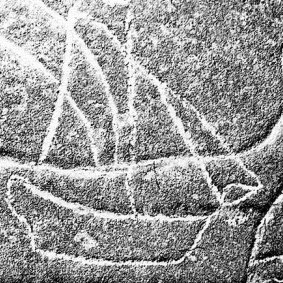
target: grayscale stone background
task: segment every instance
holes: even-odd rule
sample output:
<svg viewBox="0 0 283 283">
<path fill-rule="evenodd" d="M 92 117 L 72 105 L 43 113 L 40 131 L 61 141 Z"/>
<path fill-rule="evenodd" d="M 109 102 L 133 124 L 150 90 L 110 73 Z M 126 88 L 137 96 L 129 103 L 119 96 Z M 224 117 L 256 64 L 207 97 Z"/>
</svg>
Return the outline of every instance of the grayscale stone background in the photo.
<svg viewBox="0 0 283 283">
<path fill-rule="evenodd" d="M 279 0 L 214 1 L 200 0 L 0 0 L 0 253 L 0 282 L 202 282 L 283 282 L 283 98 L 282 89 L 283 3 Z"/>
</svg>

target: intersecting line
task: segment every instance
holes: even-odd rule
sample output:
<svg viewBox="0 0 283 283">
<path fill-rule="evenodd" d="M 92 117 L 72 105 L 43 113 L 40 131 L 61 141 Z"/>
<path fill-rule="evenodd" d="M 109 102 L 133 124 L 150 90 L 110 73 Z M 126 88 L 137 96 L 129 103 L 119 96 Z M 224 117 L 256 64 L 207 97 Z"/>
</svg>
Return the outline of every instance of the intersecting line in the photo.
<svg viewBox="0 0 283 283">
<path fill-rule="evenodd" d="M 50 259 L 60 259 L 68 261 L 78 262 L 82 264 L 90 265 L 113 266 L 161 266 L 176 265 L 182 263 L 186 258 L 186 254 L 178 260 L 162 261 L 114 261 L 99 259 L 86 259 L 80 256 L 72 256 L 65 254 L 42 250 L 37 248 L 35 240 L 37 237 L 31 226 L 23 215 L 18 214 L 12 204 L 13 200 L 13 196 L 11 190 L 14 182 L 19 182 L 34 195 L 51 202 L 59 206 L 70 210 L 79 215 L 91 215 L 96 218 L 113 219 L 119 221 L 130 219 L 135 220 L 137 219 L 135 215 L 122 215 L 106 212 L 97 211 L 76 203 L 67 202 L 60 198 L 56 197 L 50 193 L 39 189 L 35 186 L 29 183 L 27 179 L 18 175 L 12 175 L 7 183 L 7 191 L 5 200 L 13 216 L 17 218 L 20 223 L 24 224 L 28 232 L 28 237 L 29 237 L 32 250 L 38 252 L 43 257 L 47 257 Z M 162 215 L 154 216 L 155 217 L 139 215 L 138 218 L 139 221 L 153 222 L 157 221 L 164 222 L 189 222 L 202 221 L 208 218 L 207 216 L 193 216 L 173 218 Z"/>
<path fill-rule="evenodd" d="M 272 132 L 268 139 L 265 140 L 265 142 L 263 142 L 261 146 L 257 147 L 260 148 L 266 147 L 265 146 L 273 143 L 275 138 L 277 138 L 278 134 L 282 127 L 282 115 L 279 121 L 277 122 L 280 122 L 276 124 L 274 128 L 275 131 L 272 131 Z M 171 114 L 174 118 L 174 109 L 170 108 L 169 104 L 167 107 L 169 109 L 169 113 L 171 110 Z M 163 95 L 163 103 L 167 103 L 167 97 L 164 97 Z M 179 129 L 182 133 L 182 128 L 179 124 Z M 277 135 L 271 134 L 275 132 L 275 133 Z M 200 238 L 202 234 L 201 232 L 200 236 Z M 64 25 L 65 27 L 65 23 L 64 21 Z M 77 34 L 76 36 L 78 36 Z"/>
<path fill-rule="evenodd" d="M 46 158 L 49 152 L 51 146 L 59 124 L 59 120 L 61 117 L 63 108 L 64 98 L 68 90 L 68 83 L 70 75 L 70 70 L 69 65 L 71 61 L 72 44 L 73 38 L 72 40 L 71 28 L 70 26 L 74 24 L 74 17 L 71 18 L 72 7 L 71 9 L 68 18 L 66 29 L 66 48 L 63 60 L 62 76 L 61 80 L 61 84 L 59 87 L 59 91 L 56 103 L 55 104 L 55 109 L 52 116 L 50 124 L 47 131 L 47 134 L 43 142 L 42 148 L 42 152 L 39 159 L 39 163 L 42 163 Z"/>
<path fill-rule="evenodd" d="M 265 259 L 256 260 L 256 257 L 260 247 L 262 237 L 264 234 L 266 230 L 268 224 L 273 218 L 272 214 L 273 216 L 274 211 L 279 204 L 283 205 L 283 194 L 281 193 L 278 197 L 273 203 L 270 208 L 261 220 L 261 221 L 257 229 L 255 236 L 255 240 L 250 259 L 250 261 L 249 265 L 252 266 L 258 263 L 259 262 L 268 262 L 277 259 L 281 260 L 283 263 L 283 255 L 279 256 L 275 256 L 264 258 Z"/>
</svg>

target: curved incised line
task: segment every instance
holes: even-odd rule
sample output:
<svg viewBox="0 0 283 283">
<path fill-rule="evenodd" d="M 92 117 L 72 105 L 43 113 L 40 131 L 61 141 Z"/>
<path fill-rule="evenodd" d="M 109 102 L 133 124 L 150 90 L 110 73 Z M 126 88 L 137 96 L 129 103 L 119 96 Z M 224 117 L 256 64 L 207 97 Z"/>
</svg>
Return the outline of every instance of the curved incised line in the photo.
<svg viewBox="0 0 283 283">
<path fill-rule="evenodd" d="M 271 132 L 266 138 L 266 139 L 259 144 L 249 149 L 236 154 L 230 154 L 207 157 L 202 157 L 203 160 L 225 160 L 230 159 L 241 158 L 245 156 L 256 152 L 260 152 L 262 150 L 266 147 L 271 146 L 276 142 L 283 133 L 283 113 L 276 123 Z M 29 0 L 25 0 L 25 2 L 33 4 L 38 6 L 51 16 L 61 25 L 66 29 L 66 20 L 61 16 L 57 13 L 48 7 L 41 1 Z M 123 47 L 120 42 L 112 32 L 108 29 L 106 25 L 99 22 L 92 22 L 97 27 L 104 30 L 115 45 L 121 50 L 123 50 Z M 73 29 L 73 36 L 78 39 L 79 38 L 82 40 L 77 33 Z M 136 61 L 134 61 L 138 67 L 143 67 Z M 22 47 L 17 46 L 20 50 L 23 55 Z M 57 81 L 54 76 L 51 73 L 52 79 Z M 40 69 L 39 65 L 37 68 Z"/>
<path fill-rule="evenodd" d="M 282 133 L 283 123 L 283 114 L 273 128 L 269 136 L 260 144 L 244 152 L 242 152 L 236 155 L 217 156 L 210 159 L 212 160 L 233 158 L 234 159 L 250 153 L 259 151 L 263 149 L 267 146 L 274 144 Z M 206 230 L 212 220 L 213 216 L 212 216 L 207 219 L 206 224 L 197 237 L 197 238 L 193 247 L 197 245 L 202 237 L 203 234 Z M 8 200 L 7 202 L 9 207 L 13 213 L 19 220 L 26 225 L 28 225 L 27 221 L 21 216 L 16 213 Z M 159 262 L 156 263 L 152 262 L 144 262 L 134 263 L 132 262 L 128 264 L 141 265 L 167 265 L 168 262 L 163 263 Z M 84 44 L 83 46 L 87 48 L 82 39 L 76 34 L 74 30 L 72 30 L 72 34 L 76 37 L 76 39 L 79 43 Z M 175 116 L 174 111 L 171 106 L 167 104 L 167 109 L 171 112 L 171 116 L 175 117 L 177 119 Z M 171 264 L 178 264 L 182 262 L 185 257 L 177 261 L 172 261 Z M 162 96 L 162 100 L 164 104 L 168 103 L 166 96 Z M 128 263 L 117 263 L 109 262 L 109 265 L 115 265 L 119 264 L 124 265 Z M 191 159 L 198 163 L 198 158 L 199 157 L 195 156 Z M 179 127 L 179 131 L 183 133 L 182 128 L 177 122 L 177 127 Z M 63 24 L 65 28 L 66 23 L 64 19 L 59 21 Z M 34 64 L 35 68 L 42 69 L 42 66 Z M 96 260 L 95 263 L 90 264 L 98 264 L 103 261 L 100 260 Z M 69 260 L 70 256 L 64 255 L 64 259 Z M 50 259 L 52 256 L 51 252 L 49 252 Z M 107 263 L 103 262 L 102 265 L 107 265 Z M 30 234 L 31 229 L 27 228 Z M 143 68 L 140 64 L 139 69 Z M 161 87 L 164 87 L 164 84 L 161 84 Z M 88 48 L 83 51 L 87 52 Z M 76 261 L 76 258 L 71 260 Z M 135 60 L 134 63 L 138 64 Z M 149 73 L 146 71 L 147 75 Z M 160 81 L 157 82 L 160 84 Z M 203 163 L 205 159 L 204 157 Z M 8 189 L 8 193 L 10 192 Z"/>
<path fill-rule="evenodd" d="M 35 186 L 31 184 L 24 178 L 18 175 L 12 175 L 9 180 L 9 187 L 15 181 L 20 181 L 24 185 L 26 189 L 34 195 L 40 198 L 53 203 L 59 206 L 72 211 L 76 214 L 81 215 L 90 215 L 96 218 L 111 219 L 119 221 L 130 219 L 134 220 L 137 219 L 140 221 L 151 222 L 157 222 L 155 221 L 164 222 L 191 222 L 200 221 L 204 220 L 208 218 L 208 216 L 195 216 L 191 215 L 186 217 L 171 217 L 161 214 L 154 216 L 146 215 L 124 214 L 120 214 L 104 211 L 99 211 L 77 203 L 68 202 L 61 198 L 55 196 L 51 193 L 39 189 Z"/>
<path fill-rule="evenodd" d="M 203 173 L 212 192 L 221 204 L 221 195 L 217 187 L 213 183 L 203 161 L 198 155 L 195 150 L 195 146 L 192 141 L 188 133 L 185 132 L 183 124 L 180 118 L 176 114 L 174 107 L 169 103 L 168 98 L 168 89 L 166 85 L 160 82 L 157 78 L 152 75 L 144 68 L 134 60 L 133 59 L 132 55 L 127 56 L 133 64 L 139 69 L 142 74 L 148 77 L 158 88 L 161 95 L 161 102 L 165 105 L 172 120 L 174 124 L 184 141 L 187 146 L 192 152 L 194 156 L 198 159 L 199 166 Z M 119 139 L 119 132 L 118 128 L 119 126 L 118 111 L 114 101 L 114 99 L 110 92 L 110 87 L 101 68 L 92 52 L 89 49 L 82 38 L 76 33 L 74 29 L 71 30 L 70 27 L 64 18 L 48 7 L 41 1 L 25 0 L 28 2 L 32 2 L 40 7 L 49 14 L 62 25 L 72 33 L 74 40 L 78 42 L 83 52 L 87 58 L 89 63 L 98 71 L 99 76 L 105 87 L 105 90 L 107 95 L 113 118 L 113 129 L 115 134 L 116 144 L 115 156 L 114 160 L 116 165 L 118 163 L 117 154 L 118 145 Z"/>
<path fill-rule="evenodd" d="M 55 197 L 51 194 L 38 189 L 34 186 L 29 184 L 27 180 L 20 176 L 14 175 L 10 177 L 7 183 L 7 190 L 6 194 L 7 196 L 5 200 L 13 216 L 17 218 L 19 222 L 25 226 L 29 237 L 32 250 L 38 253 L 43 257 L 47 257 L 51 260 L 60 260 L 76 262 L 85 265 L 110 266 L 160 266 L 177 265 L 183 262 L 186 258 L 190 259 L 190 254 L 197 246 L 204 232 L 205 232 L 216 212 L 207 217 L 194 217 L 190 216 L 186 218 L 171 218 L 164 216 L 151 217 L 145 216 L 138 216 L 138 220 L 145 221 L 187 221 L 192 222 L 207 219 L 207 220 L 204 226 L 199 232 L 191 248 L 179 260 L 159 261 L 114 261 L 99 259 L 89 259 L 79 256 L 76 257 L 61 253 L 57 253 L 53 251 L 45 251 L 36 247 L 36 235 L 31 226 L 25 217 L 17 213 L 12 204 L 13 196 L 11 190 L 14 181 L 21 181 L 24 185 L 31 193 L 56 204 L 71 210 L 77 214 L 83 214 L 85 209 L 87 209 L 88 213 L 94 213 L 96 218 L 99 213 L 97 211 L 93 212 L 89 209 L 76 204 L 69 203 L 59 198 Z M 136 215 L 125 215 L 124 218 L 119 218 L 118 215 L 107 213 L 109 215 L 103 215 L 105 218 L 118 220 L 131 219 L 136 219 Z M 102 216 L 103 213 L 99 215 Z"/>
</svg>

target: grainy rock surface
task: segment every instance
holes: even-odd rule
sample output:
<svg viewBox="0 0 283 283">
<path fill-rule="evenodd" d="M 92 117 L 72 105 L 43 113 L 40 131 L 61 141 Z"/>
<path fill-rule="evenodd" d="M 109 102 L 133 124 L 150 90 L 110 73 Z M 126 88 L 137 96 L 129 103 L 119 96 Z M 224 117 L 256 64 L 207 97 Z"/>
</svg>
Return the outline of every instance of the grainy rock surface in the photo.
<svg viewBox="0 0 283 283">
<path fill-rule="evenodd" d="M 279 1 L 253 1 L 115 0 L 59 0 L 2 0 L 0 6 L 0 282 L 151 282 L 283 282 L 283 196 L 283 175 L 282 60 L 283 4 Z"/>
</svg>

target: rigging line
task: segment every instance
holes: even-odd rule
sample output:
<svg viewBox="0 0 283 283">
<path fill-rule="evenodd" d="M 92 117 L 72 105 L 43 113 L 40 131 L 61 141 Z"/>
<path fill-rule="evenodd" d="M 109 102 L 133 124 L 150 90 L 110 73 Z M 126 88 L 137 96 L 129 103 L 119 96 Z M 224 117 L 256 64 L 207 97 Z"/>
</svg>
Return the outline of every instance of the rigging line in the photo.
<svg viewBox="0 0 283 283">
<path fill-rule="evenodd" d="M 59 87 L 57 100 L 55 104 L 55 109 L 52 116 L 50 124 L 47 130 L 47 134 L 43 142 L 41 154 L 39 158 L 39 163 L 42 163 L 46 158 L 52 145 L 54 137 L 55 137 L 57 129 L 59 125 L 59 120 L 62 115 L 63 109 L 64 98 L 67 92 L 68 84 L 70 73 L 70 69 L 69 65 L 71 60 L 72 44 L 73 40 L 72 35 L 72 28 L 74 24 L 74 13 L 72 8 L 71 8 L 68 15 L 68 19 L 66 27 L 66 48 L 63 61 L 62 73 L 61 84 Z"/>
</svg>

